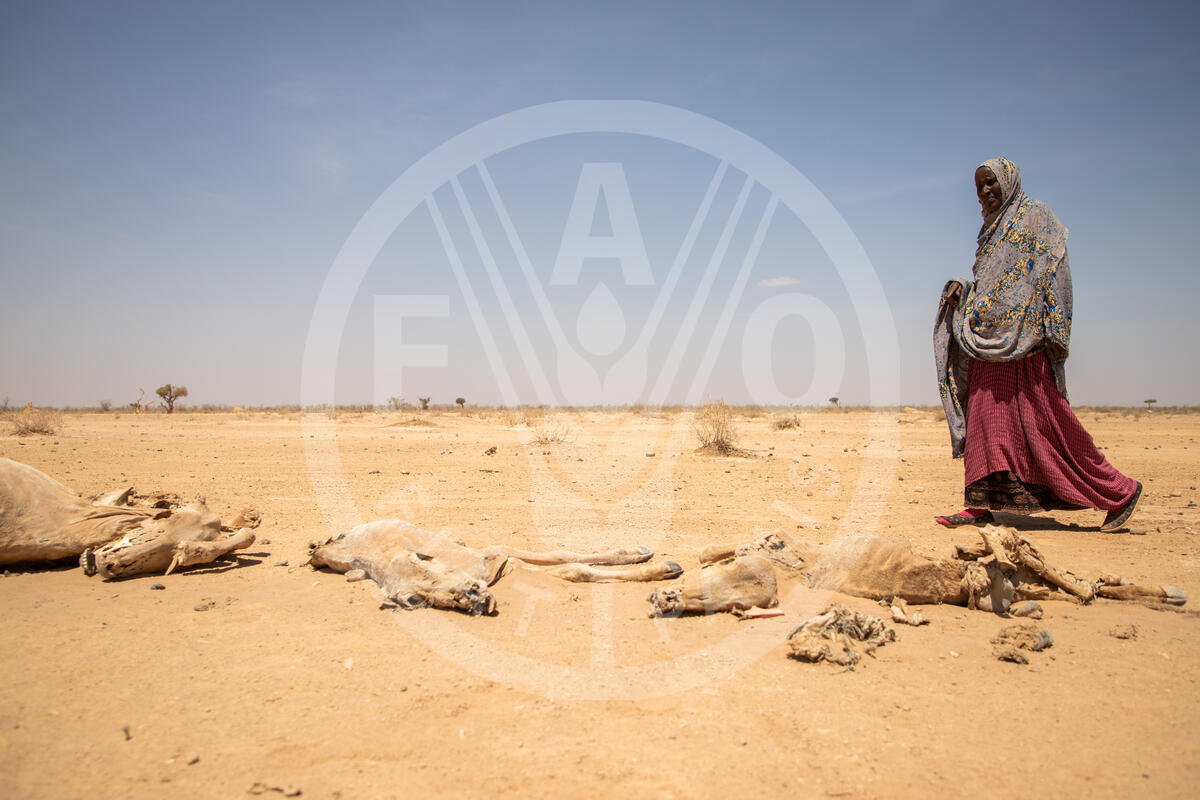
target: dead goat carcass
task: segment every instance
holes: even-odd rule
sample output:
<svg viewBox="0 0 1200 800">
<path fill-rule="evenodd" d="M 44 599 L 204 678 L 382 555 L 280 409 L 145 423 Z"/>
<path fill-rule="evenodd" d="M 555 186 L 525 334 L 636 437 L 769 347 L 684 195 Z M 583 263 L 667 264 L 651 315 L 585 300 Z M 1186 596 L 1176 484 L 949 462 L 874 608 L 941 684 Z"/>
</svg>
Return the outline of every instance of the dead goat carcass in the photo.
<svg viewBox="0 0 1200 800">
<path fill-rule="evenodd" d="M 0 458 L 0 564 L 51 562 L 76 557 L 88 574 L 99 574 L 106 579 L 150 572 L 163 572 L 211 561 L 255 541 L 250 527 L 257 525 L 257 514 L 248 509 L 234 521 L 242 528 L 234 532 L 199 502 L 177 509 L 161 497 L 143 498 L 140 505 L 131 488 L 111 492 L 92 501 L 85 500 L 31 466 Z M 222 531 L 231 531 L 233 535 L 222 538 Z"/>
<path fill-rule="evenodd" d="M 427 531 L 400 520 L 381 520 L 360 525 L 335 539 L 312 544 L 309 563 L 315 568 L 324 567 L 343 574 L 359 570 L 381 587 L 385 596 L 402 608 L 432 607 L 464 611 L 473 614 L 492 614 L 497 608 L 488 588 L 514 567 L 534 568 L 570 582 L 636 581 L 664 580 L 681 574 L 681 568 L 673 562 L 647 563 L 654 554 L 646 547 L 618 549 L 602 553 L 583 554 L 566 551 L 532 552 L 497 545 L 476 551 L 440 533 Z"/>
</svg>

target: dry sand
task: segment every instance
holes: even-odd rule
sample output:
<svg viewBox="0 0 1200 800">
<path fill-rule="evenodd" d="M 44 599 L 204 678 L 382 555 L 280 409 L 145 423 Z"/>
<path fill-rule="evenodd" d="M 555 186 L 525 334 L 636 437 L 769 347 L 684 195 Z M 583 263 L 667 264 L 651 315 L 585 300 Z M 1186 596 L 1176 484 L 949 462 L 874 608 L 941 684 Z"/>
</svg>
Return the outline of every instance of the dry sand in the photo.
<svg viewBox="0 0 1200 800">
<path fill-rule="evenodd" d="M 346 414 L 303 426 L 299 414 L 69 414 L 56 437 L 0 437 L 0 454 L 33 465 L 86 496 L 122 485 L 202 496 L 223 516 L 251 504 L 264 513 L 259 543 L 230 563 L 173 575 L 104 583 L 72 568 L 14 573 L 0 580 L 4 624 L 0 705 L 0 795 L 7 797 L 243 797 L 255 789 L 302 790 L 304 798 L 342 797 L 627 795 L 640 797 L 1017 795 L 1193 797 L 1200 780 L 1200 620 L 1195 615 L 1112 602 L 1043 604 L 1055 645 L 1020 666 L 995 660 L 989 641 L 1008 621 L 957 607 L 925 607 L 931 626 L 898 629 L 898 638 L 851 671 L 787 659 L 786 631 L 831 598 L 804 588 L 787 594 L 784 618 L 740 621 L 728 615 L 655 621 L 645 617 L 647 585 L 587 586 L 521 573 L 498 583 L 499 616 L 478 619 L 446 612 L 381 610 L 377 587 L 304 567 L 306 544 L 360 518 L 402 517 L 473 545 L 646 545 L 692 569 L 704 545 L 747 541 L 771 529 L 824 544 L 855 530 L 882 532 L 935 556 L 973 538 L 972 529 L 944 530 L 931 517 L 961 507 L 961 464 L 950 459 L 944 422 L 933 411 L 803 412 L 798 429 L 775 431 L 769 413 L 735 420 L 750 459 L 703 456 L 679 414 L 606 412 L 529 421 L 550 443 L 522 445 L 535 437 L 512 413 Z M 1200 415 L 1080 411 L 1081 418 L 1114 463 L 1147 486 L 1131 535 L 1098 533 L 1099 511 L 1014 520 L 1050 559 L 1089 578 L 1108 570 L 1140 583 L 1178 585 L 1200 604 L 1196 501 L 1200 499 Z M 858 611 L 884 613 L 871 601 L 842 598 Z M 1138 637 L 1118 639 L 1109 630 L 1130 624 Z"/>
</svg>

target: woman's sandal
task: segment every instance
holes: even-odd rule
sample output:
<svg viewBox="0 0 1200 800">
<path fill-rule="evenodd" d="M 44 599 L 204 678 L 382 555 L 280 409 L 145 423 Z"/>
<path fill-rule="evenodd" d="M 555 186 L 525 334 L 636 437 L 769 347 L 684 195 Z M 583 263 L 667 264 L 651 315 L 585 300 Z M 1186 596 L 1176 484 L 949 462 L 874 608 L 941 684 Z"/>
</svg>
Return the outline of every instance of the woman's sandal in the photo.
<svg viewBox="0 0 1200 800">
<path fill-rule="evenodd" d="M 1111 532 L 1120 529 L 1131 517 L 1140 499 L 1143 487 L 1141 483 L 1137 481 L 1135 492 L 1129 501 L 1121 508 L 1108 512 L 1099 529 L 1104 532 Z"/>
<path fill-rule="evenodd" d="M 935 522 L 947 527 L 956 527 L 966 525 L 972 525 L 976 526 L 990 524 L 994 521 L 993 514 L 989 511 L 985 510 L 980 514 L 970 514 L 962 512 L 947 516 L 941 516 L 935 517 Z"/>
</svg>

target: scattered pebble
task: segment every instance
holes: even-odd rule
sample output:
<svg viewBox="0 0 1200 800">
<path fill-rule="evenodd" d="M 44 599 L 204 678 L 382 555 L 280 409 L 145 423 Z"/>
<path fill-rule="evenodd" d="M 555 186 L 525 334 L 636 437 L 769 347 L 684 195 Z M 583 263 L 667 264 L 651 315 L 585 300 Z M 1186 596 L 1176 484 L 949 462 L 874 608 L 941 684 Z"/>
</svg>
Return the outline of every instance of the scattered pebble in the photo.
<svg viewBox="0 0 1200 800">
<path fill-rule="evenodd" d="M 124 725 L 121 729 L 124 735 L 125 741 L 131 741 L 132 737 L 130 726 Z"/>
<path fill-rule="evenodd" d="M 156 582 L 149 586 L 149 590 L 165 590 L 166 587 L 161 583 Z"/>
<path fill-rule="evenodd" d="M 285 567 L 289 565 L 288 559 L 281 559 L 274 562 L 274 566 L 281 567 Z"/>
<path fill-rule="evenodd" d="M 194 765 L 200 761 L 200 756 L 195 752 L 189 752 L 185 758 L 187 766 Z"/>
</svg>

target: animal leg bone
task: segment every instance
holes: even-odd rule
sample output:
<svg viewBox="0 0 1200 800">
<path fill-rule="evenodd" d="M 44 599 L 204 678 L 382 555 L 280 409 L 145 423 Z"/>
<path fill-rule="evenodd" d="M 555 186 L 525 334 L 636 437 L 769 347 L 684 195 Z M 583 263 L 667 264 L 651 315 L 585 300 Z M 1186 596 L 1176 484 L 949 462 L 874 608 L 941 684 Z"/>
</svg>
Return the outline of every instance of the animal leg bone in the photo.
<svg viewBox="0 0 1200 800">
<path fill-rule="evenodd" d="M 671 561 L 661 561 L 654 563 L 650 563 L 619 567 L 607 566 L 596 566 L 580 563 L 571 563 L 544 567 L 525 565 L 529 568 L 544 572 L 560 579 L 571 582 L 643 582 L 667 580 L 678 578 L 684 571 L 678 563 Z"/>
<path fill-rule="evenodd" d="M 1180 606 L 1184 605 L 1187 599 L 1186 594 L 1183 590 L 1172 586 L 1145 587 L 1131 584 L 1107 585 L 1102 584 L 1097 589 L 1097 595 L 1103 598 L 1126 601 L 1143 601 L 1158 602 Z"/>
<path fill-rule="evenodd" d="M 653 557 L 653 551 L 646 547 L 618 548 L 606 552 L 586 554 L 577 553 L 565 550 L 557 550 L 545 552 L 530 551 L 504 546 L 492 546 L 484 549 L 485 557 L 491 558 L 500 557 L 516 559 L 530 565 L 542 566 L 572 564 L 613 565 L 624 565 L 644 563 Z"/>
</svg>

